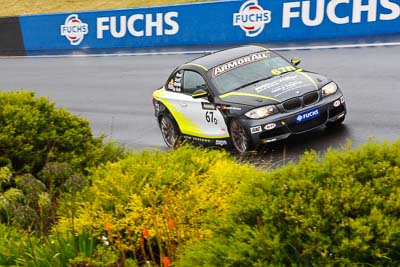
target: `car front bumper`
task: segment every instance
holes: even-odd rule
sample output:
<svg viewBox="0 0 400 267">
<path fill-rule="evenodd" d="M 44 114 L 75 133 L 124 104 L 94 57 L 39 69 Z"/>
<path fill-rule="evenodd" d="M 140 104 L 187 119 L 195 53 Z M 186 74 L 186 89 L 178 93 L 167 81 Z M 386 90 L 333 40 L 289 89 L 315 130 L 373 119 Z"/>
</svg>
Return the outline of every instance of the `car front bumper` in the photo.
<svg viewBox="0 0 400 267">
<path fill-rule="evenodd" d="M 251 138 L 254 145 L 262 143 L 269 143 L 288 138 L 291 134 L 300 134 L 336 121 L 343 119 L 346 115 L 346 105 L 342 93 L 338 90 L 335 94 L 321 99 L 321 100 L 313 105 L 307 106 L 291 112 L 278 113 L 263 119 L 250 119 L 244 116 L 239 119 Z M 314 116 L 316 112 L 319 116 Z"/>
</svg>

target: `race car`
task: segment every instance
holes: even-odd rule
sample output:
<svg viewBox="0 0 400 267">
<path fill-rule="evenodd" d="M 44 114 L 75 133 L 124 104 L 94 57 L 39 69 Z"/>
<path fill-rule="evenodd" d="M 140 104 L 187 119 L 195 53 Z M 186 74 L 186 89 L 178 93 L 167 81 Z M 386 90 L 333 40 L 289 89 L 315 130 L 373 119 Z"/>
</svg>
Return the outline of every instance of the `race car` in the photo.
<svg viewBox="0 0 400 267">
<path fill-rule="evenodd" d="M 346 104 L 342 93 L 337 83 L 322 75 L 298 68 L 301 59 L 294 59 L 288 60 L 277 53 L 265 47 L 253 45 L 248 45 L 228 49 L 208 54 L 181 65 L 175 69 L 161 88 L 153 92 L 153 102 L 156 118 L 160 128 L 162 136 L 167 146 L 172 148 L 177 146 L 185 140 L 212 146 L 229 146 L 239 153 L 244 153 L 254 149 L 259 145 L 282 140 L 294 134 L 300 134 L 322 126 L 335 127 L 344 121 L 346 114 Z"/>
</svg>

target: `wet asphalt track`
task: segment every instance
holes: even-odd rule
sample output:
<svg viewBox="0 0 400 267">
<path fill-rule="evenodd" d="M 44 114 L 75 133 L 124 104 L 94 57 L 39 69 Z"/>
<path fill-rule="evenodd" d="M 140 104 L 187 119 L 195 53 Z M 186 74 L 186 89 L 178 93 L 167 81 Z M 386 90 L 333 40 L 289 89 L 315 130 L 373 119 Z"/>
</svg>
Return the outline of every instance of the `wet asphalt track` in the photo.
<svg viewBox="0 0 400 267">
<path fill-rule="evenodd" d="M 89 120 L 94 134 L 105 134 L 108 139 L 116 140 L 129 147 L 137 149 L 152 148 L 166 149 L 154 118 L 151 97 L 152 91 L 162 84 L 174 67 L 199 55 L 155 55 L 151 56 L 68 57 L 46 58 L 0 58 L 0 91 L 23 89 L 34 90 L 38 96 L 46 96 L 60 107 L 64 107 L 72 112 Z M 302 58 L 301 67 L 328 75 L 338 83 L 344 92 L 349 113 L 343 126 L 335 130 L 319 129 L 307 134 L 292 137 L 283 142 L 276 143 L 264 149 L 264 160 L 270 160 L 275 163 L 281 162 L 285 151 L 285 160 L 296 160 L 305 150 L 312 149 L 323 151 L 329 147 L 340 147 L 350 140 L 354 146 L 364 143 L 372 136 L 379 141 L 396 141 L 400 136 L 400 45 L 390 47 L 321 49 L 317 50 L 289 51 L 280 53 L 289 58 L 296 56 Z"/>
</svg>

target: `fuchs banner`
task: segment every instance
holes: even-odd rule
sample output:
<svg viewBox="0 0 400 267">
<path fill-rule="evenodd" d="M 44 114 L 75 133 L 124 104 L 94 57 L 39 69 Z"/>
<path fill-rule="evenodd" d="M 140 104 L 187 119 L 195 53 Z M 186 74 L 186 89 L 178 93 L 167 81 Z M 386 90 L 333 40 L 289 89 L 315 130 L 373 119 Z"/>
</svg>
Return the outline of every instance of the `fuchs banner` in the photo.
<svg viewBox="0 0 400 267">
<path fill-rule="evenodd" d="M 400 32 L 400 0 L 284 0 L 280 1 L 272 0 L 250 0 L 244 1 L 233 0 L 169 6 L 101 11 L 97 12 L 78 12 L 61 14 L 20 16 L 20 19 L 25 49 L 29 51 L 46 50 L 92 49 L 127 48 L 165 46 L 250 43 L 261 43 L 279 41 L 299 41 L 307 39 L 320 39 L 367 35 L 392 34 Z"/>
</svg>

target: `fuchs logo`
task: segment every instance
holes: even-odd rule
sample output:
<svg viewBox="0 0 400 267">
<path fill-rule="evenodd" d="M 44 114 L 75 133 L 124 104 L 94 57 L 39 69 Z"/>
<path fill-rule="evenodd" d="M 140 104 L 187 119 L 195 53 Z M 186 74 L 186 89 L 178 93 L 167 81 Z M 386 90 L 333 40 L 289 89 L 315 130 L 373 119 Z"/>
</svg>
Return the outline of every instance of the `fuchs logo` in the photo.
<svg viewBox="0 0 400 267">
<path fill-rule="evenodd" d="M 84 23 L 79 19 L 77 14 L 71 14 L 66 18 L 65 23 L 64 25 L 61 25 L 61 36 L 65 36 L 70 42 L 70 44 L 76 46 L 80 44 L 83 40 L 85 35 L 88 34 L 89 29 L 88 24 Z"/>
<path fill-rule="evenodd" d="M 302 115 L 298 115 L 296 119 L 296 120 L 299 124 L 303 119 L 303 116 Z"/>
<path fill-rule="evenodd" d="M 317 109 L 313 109 L 300 114 L 296 116 L 296 123 L 299 124 L 303 122 L 307 121 L 320 116 L 320 113 L 318 107 Z"/>
<path fill-rule="evenodd" d="M 257 0 L 249 0 L 243 3 L 238 13 L 234 13 L 233 18 L 233 26 L 240 26 L 242 30 L 246 33 L 246 36 L 251 37 L 255 37 L 259 35 L 264 29 L 265 24 L 269 23 L 271 20 L 271 11 L 265 10 L 259 5 Z"/>
</svg>

